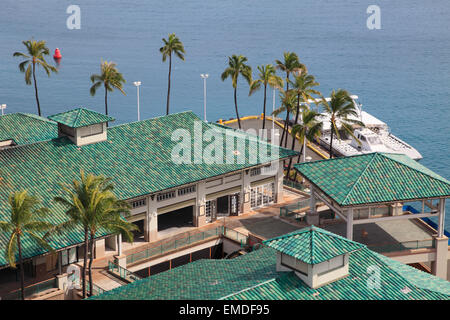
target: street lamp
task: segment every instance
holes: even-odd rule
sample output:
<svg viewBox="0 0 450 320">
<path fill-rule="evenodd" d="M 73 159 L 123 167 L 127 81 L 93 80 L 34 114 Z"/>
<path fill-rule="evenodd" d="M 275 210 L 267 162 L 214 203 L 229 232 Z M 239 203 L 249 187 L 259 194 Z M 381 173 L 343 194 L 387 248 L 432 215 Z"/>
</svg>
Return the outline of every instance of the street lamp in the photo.
<svg viewBox="0 0 450 320">
<path fill-rule="evenodd" d="M 210 76 L 207 74 L 202 74 L 200 75 L 203 80 L 204 84 L 204 121 L 207 122 L 206 115 L 206 79 Z"/>
<path fill-rule="evenodd" d="M 2 104 L 1 106 L 0 104 L 1 113 L 2 117 L 4 114 L 4 109 L 6 109 L 7 105 L 6 104 Z"/>
<path fill-rule="evenodd" d="M 139 92 L 139 88 L 141 84 L 141 82 L 140 81 L 136 81 L 133 83 L 137 88 L 137 107 L 138 121 L 140 121 L 140 107 Z"/>
</svg>

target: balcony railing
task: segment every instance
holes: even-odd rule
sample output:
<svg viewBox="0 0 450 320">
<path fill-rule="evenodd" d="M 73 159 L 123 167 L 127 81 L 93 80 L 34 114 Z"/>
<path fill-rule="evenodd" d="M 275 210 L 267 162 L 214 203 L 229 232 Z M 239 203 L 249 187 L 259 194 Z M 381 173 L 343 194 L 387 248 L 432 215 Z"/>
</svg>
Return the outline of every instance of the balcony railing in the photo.
<svg viewBox="0 0 450 320">
<path fill-rule="evenodd" d="M 248 237 L 245 235 L 234 230 L 221 226 L 212 229 L 197 233 L 187 235 L 183 237 L 165 242 L 155 247 L 145 249 L 141 251 L 131 254 L 126 257 L 126 261 L 127 265 L 131 264 L 157 256 L 172 251 L 185 247 L 187 247 L 198 242 L 221 236 L 223 236 L 240 243 L 242 247 L 246 245 Z"/>
<path fill-rule="evenodd" d="M 25 298 L 32 296 L 53 288 L 57 288 L 57 285 L 56 278 L 54 278 L 29 286 L 24 289 L 24 294 Z M 5 295 L 0 298 L 3 300 L 20 300 L 21 298 L 21 289 L 19 289 Z"/>
<path fill-rule="evenodd" d="M 280 207 L 280 217 L 293 217 L 298 218 L 303 215 L 299 214 L 299 211 L 303 209 L 308 208 L 310 205 L 310 201 L 311 200 L 307 199 L 305 200 L 301 200 L 297 202 Z"/>
<path fill-rule="evenodd" d="M 419 249 L 434 248 L 434 239 L 427 239 L 425 240 L 417 240 L 407 241 L 395 243 L 390 243 L 380 244 L 368 245 L 368 248 L 375 252 L 382 253 L 387 253 L 391 252 L 400 251 Z"/>
<path fill-rule="evenodd" d="M 304 185 L 298 182 L 285 179 L 283 179 L 283 184 L 289 187 L 302 191 L 304 191 L 305 187 Z"/>
<path fill-rule="evenodd" d="M 93 283 L 92 288 L 92 294 L 93 296 L 101 294 L 105 292 L 106 290 L 103 289 Z M 88 294 L 90 291 L 90 282 L 88 281 L 86 281 L 86 290 Z"/>
<path fill-rule="evenodd" d="M 137 280 L 141 279 L 141 277 L 125 268 L 122 267 L 110 261 L 108 263 L 108 271 L 131 283 Z"/>
</svg>

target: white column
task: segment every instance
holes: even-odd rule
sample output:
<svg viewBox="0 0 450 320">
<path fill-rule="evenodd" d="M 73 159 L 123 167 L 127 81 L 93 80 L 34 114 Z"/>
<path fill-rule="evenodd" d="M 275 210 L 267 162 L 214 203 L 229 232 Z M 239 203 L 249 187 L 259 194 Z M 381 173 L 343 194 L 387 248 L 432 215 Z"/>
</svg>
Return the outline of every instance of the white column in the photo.
<svg viewBox="0 0 450 320">
<path fill-rule="evenodd" d="M 148 199 L 148 207 L 146 215 L 144 222 L 144 237 L 145 241 L 150 242 L 157 240 L 158 234 L 158 227 L 157 204 L 156 197 L 155 195 L 153 201 L 150 196 Z"/>
<path fill-rule="evenodd" d="M 443 199 L 439 199 L 439 211 L 438 230 L 438 237 L 441 238 L 443 237 L 444 233 L 445 214 L 445 198 L 441 198 Z"/>
<path fill-rule="evenodd" d="M 117 255 L 120 256 L 122 255 L 122 234 L 119 234 L 116 236 L 117 240 Z"/>
<path fill-rule="evenodd" d="M 347 239 L 352 240 L 353 240 L 353 208 L 349 208 L 348 210 L 347 219 L 347 230 L 346 235 Z"/>
</svg>

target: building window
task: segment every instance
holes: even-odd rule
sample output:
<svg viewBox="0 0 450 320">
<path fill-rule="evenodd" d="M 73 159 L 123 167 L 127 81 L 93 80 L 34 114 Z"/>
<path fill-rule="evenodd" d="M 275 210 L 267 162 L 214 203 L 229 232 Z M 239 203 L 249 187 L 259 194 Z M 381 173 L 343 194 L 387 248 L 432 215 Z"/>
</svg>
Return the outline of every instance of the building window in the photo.
<svg viewBox="0 0 450 320">
<path fill-rule="evenodd" d="M 251 188 L 250 199 L 251 208 L 255 208 L 263 206 L 270 204 L 274 202 L 275 186 L 274 182 L 270 183 L 269 183 Z"/>
<path fill-rule="evenodd" d="M 192 193 L 196 191 L 196 187 L 197 186 L 193 185 L 191 186 L 190 186 L 183 188 L 178 189 L 178 196 L 182 196 L 187 194 Z"/>
<path fill-rule="evenodd" d="M 257 168 L 255 168 L 251 169 L 250 174 L 250 176 L 256 176 L 261 174 L 261 167 Z"/>
<path fill-rule="evenodd" d="M 301 273 L 302 274 L 307 275 L 308 273 L 308 265 L 304 262 L 294 258 L 294 257 L 285 254 L 281 254 L 281 264 L 285 266 L 295 270 Z"/>
<path fill-rule="evenodd" d="M 133 209 L 147 205 L 146 204 L 146 199 L 145 198 L 135 201 L 132 202 L 132 207 Z"/>
<path fill-rule="evenodd" d="M 169 192 L 161 193 L 157 195 L 157 201 L 162 201 L 167 200 L 173 198 L 175 198 L 176 194 L 175 191 L 171 191 Z"/>
<path fill-rule="evenodd" d="M 100 124 L 96 124 L 84 127 L 83 126 L 80 130 L 81 134 L 81 137 L 86 137 L 103 133 L 103 125 L 101 122 Z"/>
<path fill-rule="evenodd" d="M 70 264 L 78 262 L 78 256 L 77 247 L 72 247 L 72 248 L 61 251 L 62 262 L 62 266 L 66 266 Z"/>
</svg>

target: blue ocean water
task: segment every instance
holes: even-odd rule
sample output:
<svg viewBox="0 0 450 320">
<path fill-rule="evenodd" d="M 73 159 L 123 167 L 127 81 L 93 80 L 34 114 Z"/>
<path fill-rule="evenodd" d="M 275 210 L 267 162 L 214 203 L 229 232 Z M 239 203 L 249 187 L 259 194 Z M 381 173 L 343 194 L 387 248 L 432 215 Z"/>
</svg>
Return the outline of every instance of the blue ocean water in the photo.
<svg viewBox="0 0 450 320">
<path fill-rule="evenodd" d="M 105 1 L 79 0 L 75 3 L 65 0 L 41 0 L 37 6 L 34 0 L 2 0 L 0 6 L 0 102 L 8 105 L 6 112 L 36 112 L 33 88 L 25 85 L 23 75 L 18 70 L 19 59 L 12 57 L 12 52 L 25 49 L 20 41 L 32 38 L 46 40 L 52 52 L 59 46 L 63 56 L 59 73 L 47 78 L 43 72 L 38 74 L 38 84 L 43 115 L 49 115 L 81 105 L 102 112 L 104 107 L 102 90 L 94 98 L 89 95 L 90 75 L 99 71 L 100 59 L 115 61 L 127 80 L 125 97 L 117 91 L 109 96 L 109 113 L 116 118 L 116 124 L 136 120 L 136 90 L 132 81 L 141 80 L 141 119 L 165 114 L 168 63 L 162 63 L 159 51 L 163 38 L 174 31 L 184 43 L 186 51 L 186 61 L 174 60 L 170 111 L 192 110 L 201 116 L 203 111 L 203 86 L 200 73 L 208 73 L 208 120 L 226 119 L 234 116 L 233 93 L 230 81 L 222 82 L 219 76 L 226 66 L 228 55 L 244 54 L 254 68 L 260 64 L 273 63 L 275 59 L 281 59 L 283 51 L 295 51 L 320 83 L 320 90 L 327 95 L 334 88 L 344 88 L 359 96 L 364 109 L 388 123 L 393 133 L 417 148 L 424 157 L 421 163 L 450 180 L 450 111 L 450 3 L 446 0 L 370 0 L 327 1 L 323 0 L 287 0 L 281 1 L 257 0 L 209 0 L 171 1 L 151 0 Z M 261 113 L 262 92 L 248 98 L 248 86 L 243 82 L 239 82 L 238 101 L 241 115 Z M 67 6 L 77 4 L 81 9 L 81 30 L 70 30 L 66 28 Z M 367 7 L 374 4 L 381 8 L 381 30 L 370 30 L 366 27 Z M 450 205 L 447 204 L 447 228 L 450 228 Z"/>
</svg>

